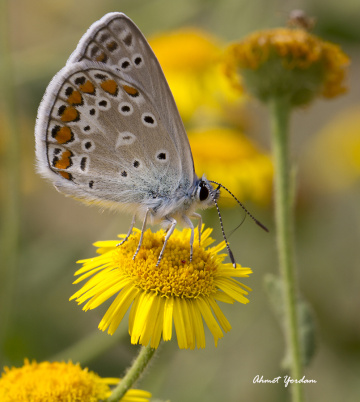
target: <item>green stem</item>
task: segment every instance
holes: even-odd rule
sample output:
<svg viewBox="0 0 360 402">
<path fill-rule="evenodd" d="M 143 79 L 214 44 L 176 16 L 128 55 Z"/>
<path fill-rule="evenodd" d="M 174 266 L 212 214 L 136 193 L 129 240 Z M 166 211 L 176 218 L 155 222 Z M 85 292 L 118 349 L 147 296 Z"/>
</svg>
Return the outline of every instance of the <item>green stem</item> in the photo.
<svg viewBox="0 0 360 402">
<path fill-rule="evenodd" d="M 285 320 L 284 326 L 287 351 L 287 355 L 291 357 L 291 375 L 292 379 L 302 379 L 302 369 L 301 352 L 297 313 L 297 293 L 294 260 L 293 219 L 293 210 L 291 176 L 291 168 L 289 158 L 289 125 L 291 110 L 291 106 L 287 98 L 274 98 L 270 103 L 271 121 L 274 160 L 275 168 L 275 215 L 277 234 L 277 242 L 279 261 L 279 266 L 283 289 Z M 303 401 L 303 389 L 302 384 L 296 383 L 291 385 L 293 401 L 298 402 Z"/>
<path fill-rule="evenodd" d="M 144 370 L 154 354 L 156 349 L 151 348 L 149 345 L 145 347 L 142 347 L 139 354 L 128 371 L 125 376 L 113 390 L 112 393 L 106 402 L 114 402 L 119 401 L 132 386 L 139 377 Z"/>
</svg>

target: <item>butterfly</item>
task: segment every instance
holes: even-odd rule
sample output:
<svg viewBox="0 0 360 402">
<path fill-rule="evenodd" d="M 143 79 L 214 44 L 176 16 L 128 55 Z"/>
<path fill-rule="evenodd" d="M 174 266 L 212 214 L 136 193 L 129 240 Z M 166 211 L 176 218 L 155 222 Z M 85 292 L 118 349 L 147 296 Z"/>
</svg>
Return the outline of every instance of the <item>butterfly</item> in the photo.
<svg viewBox="0 0 360 402">
<path fill-rule="evenodd" d="M 199 243 L 202 224 L 201 215 L 195 212 L 199 208 L 217 207 L 221 184 L 207 180 L 203 175 L 200 179 L 195 173 L 193 159 L 187 135 L 171 92 L 160 65 L 149 44 L 136 25 L 123 13 L 113 12 L 106 15 L 89 28 L 68 60 L 64 68 L 57 73 L 48 86 L 39 108 L 35 130 L 37 164 L 38 170 L 45 178 L 50 179 L 59 191 L 84 202 L 112 208 L 123 209 L 133 214 L 133 219 L 128 233 L 120 245 L 130 237 L 136 218 L 143 221 L 140 239 L 134 258 L 140 249 L 147 222 L 162 224 L 167 230 L 164 242 L 157 264 L 161 261 L 166 245 L 178 222 L 191 229 L 190 246 L 190 262 L 193 254 L 194 232 L 193 218 L 197 220 L 199 229 Z M 237 266 L 225 236 L 221 219 L 219 214 L 223 234 L 232 263 Z"/>
</svg>

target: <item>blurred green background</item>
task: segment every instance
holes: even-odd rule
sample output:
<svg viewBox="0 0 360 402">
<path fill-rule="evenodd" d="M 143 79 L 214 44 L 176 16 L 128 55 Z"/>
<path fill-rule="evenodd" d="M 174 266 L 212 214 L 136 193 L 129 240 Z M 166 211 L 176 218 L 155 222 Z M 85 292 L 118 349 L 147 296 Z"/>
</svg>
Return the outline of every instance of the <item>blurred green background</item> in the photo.
<svg viewBox="0 0 360 402">
<path fill-rule="evenodd" d="M 86 313 L 68 298 L 78 289 L 72 283 L 77 259 L 94 256 L 93 241 L 107 240 L 127 231 L 132 217 L 87 207 L 60 194 L 36 174 L 34 168 L 34 126 L 38 106 L 47 85 L 54 74 L 62 68 L 82 35 L 92 23 L 111 11 L 122 11 L 132 18 L 147 37 L 166 31 L 189 26 L 205 29 L 225 43 L 238 39 L 255 30 L 284 25 L 290 10 L 300 8 L 316 18 L 315 34 L 340 45 L 352 59 L 348 79 L 349 93 L 330 101 L 318 100 L 312 105 L 295 113 L 292 122 L 292 149 L 298 182 L 296 216 L 296 249 L 299 285 L 302 294 L 311 305 L 316 325 L 316 355 L 305 373 L 307 379 L 315 379 L 317 383 L 304 386 L 308 401 L 360 401 L 360 216 L 359 212 L 360 186 L 360 161 L 348 165 L 341 144 L 346 144 L 360 158 L 360 5 L 358 0 L 271 1 L 263 0 L 185 0 L 181 2 L 161 0 L 45 1 L 3 0 L 1 7 L 1 38 L 2 42 L 0 108 L 1 246 L 0 265 L 2 365 L 21 365 L 25 357 L 39 361 L 56 357 L 80 362 L 102 376 L 121 376 L 135 354 L 137 347 L 130 345 L 124 320 L 114 337 L 98 332 L 97 326 L 108 305 Z M 210 335 L 205 350 L 179 351 L 175 340 L 162 345 L 156 358 L 138 387 L 151 391 L 154 397 L 176 401 L 289 401 L 289 390 L 282 384 L 252 384 L 255 375 L 269 379 L 287 374 L 280 368 L 285 349 L 282 334 L 264 293 L 263 278 L 268 273 L 277 273 L 275 238 L 272 204 L 260 206 L 244 200 L 251 212 L 270 228 L 270 235 L 262 231 L 248 220 L 229 238 L 238 262 L 253 269 L 254 274 L 243 282 L 253 289 L 248 305 L 221 306 L 233 328 L 215 348 Z M 255 101 L 249 101 L 241 112 L 249 122 L 246 134 L 262 148 L 270 150 L 267 110 Z M 228 228 L 243 217 L 238 209 L 223 209 L 224 221 Z M 214 227 L 214 239 L 221 240 L 215 211 L 206 211 L 203 216 L 206 224 Z M 83 340 L 87 342 L 74 350 L 67 349 Z"/>
</svg>

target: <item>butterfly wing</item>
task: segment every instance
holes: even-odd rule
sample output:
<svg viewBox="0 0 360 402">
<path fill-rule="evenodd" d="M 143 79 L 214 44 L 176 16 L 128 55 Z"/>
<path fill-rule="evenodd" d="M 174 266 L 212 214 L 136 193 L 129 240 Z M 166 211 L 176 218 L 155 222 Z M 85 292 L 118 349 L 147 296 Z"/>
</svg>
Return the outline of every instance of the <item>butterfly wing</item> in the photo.
<svg viewBox="0 0 360 402">
<path fill-rule="evenodd" d="M 194 166 L 189 141 L 172 94 L 159 63 L 147 41 L 137 26 L 125 14 L 114 12 L 106 15 L 90 27 L 80 41 L 76 49 L 68 60 L 68 64 L 84 60 L 99 62 L 103 63 L 107 66 L 120 72 L 124 79 L 137 86 L 146 93 L 161 117 L 168 135 L 173 139 L 182 164 L 182 172 L 192 183 L 194 179 Z"/>
<path fill-rule="evenodd" d="M 36 127 L 36 148 L 39 170 L 43 175 L 52 180 L 57 188 L 63 192 L 86 201 L 97 202 L 106 205 L 117 203 L 145 206 L 144 200 L 161 197 L 170 199 L 177 188 L 189 188 L 193 183 L 195 176 L 191 152 L 186 133 L 170 90 L 159 64 L 146 40 L 133 22 L 122 13 L 110 13 L 91 26 L 62 70 L 55 76 L 47 89 L 39 109 Z"/>
<path fill-rule="evenodd" d="M 132 205 L 135 210 L 159 198 L 170 198 L 171 194 L 180 185 L 188 188 L 191 184 L 182 174 L 180 158 L 174 141 L 168 134 L 158 111 L 147 94 L 117 74 L 115 70 L 110 69 L 100 63 L 83 61 L 65 66 L 54 78 L 47 90 L 39 110 L 36 132 L 36 149 L 40 173 L 51 179 L 59 190 L 84 201 L 97 202 L 105 206 L 120 204 Z"/>
</svg>

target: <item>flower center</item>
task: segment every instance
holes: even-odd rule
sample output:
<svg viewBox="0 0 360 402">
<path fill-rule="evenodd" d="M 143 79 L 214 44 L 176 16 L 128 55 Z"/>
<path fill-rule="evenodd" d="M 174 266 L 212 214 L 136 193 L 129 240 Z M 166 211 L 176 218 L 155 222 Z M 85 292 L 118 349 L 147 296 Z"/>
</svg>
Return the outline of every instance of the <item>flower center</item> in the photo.
<svg viewBox="0 0 360 402">
<path fill-rule="evenodd" d="M 23 367 L 17 368 L 6 369 L 0 380 L 0 400 L 4 402 L 19 401 L 17 402 L 36 401 L 94 401 L 103 400 L 109 395 L 110 391 L 109 385 L 114 383 L 114 379 L 101 378 L 97 374 L 82 368 L 77 364 L 61 362 L 30 362 L 26 359 Z"/>
<path fill-rule="evenodd" d="M 208 251 L 196 241 L 194 242 L 192 263 L 189 262 L 190 253 L 189 238 L 180 237 L 176 231 L 169 240 L 167 244 L 160 265 L 156 266 L 157 261 L 164 242 L 164 231 L 153 233 L 149 230 L 144 233 L 144 239 L 140 250 L 134 261 L 132 259 L 140 239 L 140 233 L 133 234 L 127 242 L 114 250 L 114 259 L 117 263 L 117 268 L 122 271 L 122 274 L 132 278 L 138 287 L 145 291 L 152 291 L 164 297 L 174 296 L 188 298 L 195 298 L 201 296 L 207 296 L 216 292 L 216 288 L 214 284 L 214 280 L 217 269 L 218 262 L 214 255 Z"/>
</svg>

